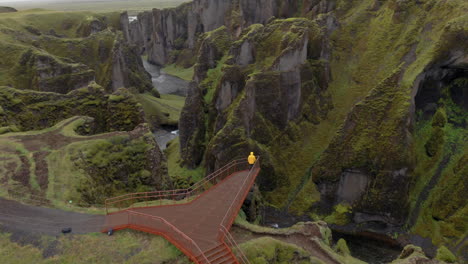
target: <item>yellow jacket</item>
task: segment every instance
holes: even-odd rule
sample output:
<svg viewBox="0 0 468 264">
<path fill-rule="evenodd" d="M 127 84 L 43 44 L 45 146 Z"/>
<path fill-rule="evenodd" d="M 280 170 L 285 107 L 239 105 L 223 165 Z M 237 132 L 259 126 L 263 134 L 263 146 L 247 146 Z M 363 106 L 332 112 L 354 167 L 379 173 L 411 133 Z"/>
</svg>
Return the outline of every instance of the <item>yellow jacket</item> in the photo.
<svg viewBox="0 0 468 264">
<path fill-rule="evenodd" d="M 252 151 L 248 157 L 248 162 L 251 166 L 252 165 L 256 162 L 256 157 L 255 157 L 253 152 Z"/>
</svg>

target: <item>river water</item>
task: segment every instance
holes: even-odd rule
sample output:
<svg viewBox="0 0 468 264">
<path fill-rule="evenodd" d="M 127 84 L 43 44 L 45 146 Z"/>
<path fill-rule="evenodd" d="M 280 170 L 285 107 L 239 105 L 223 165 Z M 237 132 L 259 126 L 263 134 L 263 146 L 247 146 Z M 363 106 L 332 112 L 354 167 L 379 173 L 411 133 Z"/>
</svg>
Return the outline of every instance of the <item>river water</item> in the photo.
<svg viewBox="0 0 468 264">
<path fill-rule="evenodd" d="M 182 96 L 186 96 L 188 88 L 189 82 L 175 76 L 170 75 L 165 73 L 159 66 L 153 65 L 148 62 L 143 58 L 143 65 L 147 72 L 151 74 L 153 86 L 158 90 L 160 94 L 170 94 Z"/>
<path fill-rule="evenodd" d="M 168 94 L 183 96 L 186 97 L 189 82 L 179 78 L 165 73 L 159 66 L 153 65 L 148 62 L 143 58 L 143 65 L 147 72 L 151 74 L 153 86 L 158 90 L 161 95 Z M 154 134 L 156 140 L 161 150 L 166 149 L 167 143 L 172 140 L 178 136 L 178 132 L 177 127 L 163 127 L 158 129 Z"/>
</svg>

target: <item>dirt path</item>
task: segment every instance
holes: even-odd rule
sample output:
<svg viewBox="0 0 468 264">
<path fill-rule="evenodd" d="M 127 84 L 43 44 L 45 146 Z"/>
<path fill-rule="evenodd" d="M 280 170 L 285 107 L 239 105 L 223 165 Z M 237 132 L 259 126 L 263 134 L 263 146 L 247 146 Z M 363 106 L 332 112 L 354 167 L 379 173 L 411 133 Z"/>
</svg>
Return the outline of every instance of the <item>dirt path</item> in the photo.
<svg viewBox="0 0 468 264">
<path fill-rule="evenodd" d="M 25 205 L 11 200 L 0 198 L 0 225 L 13 232 L 18 231 L 43 234 L 48 235 L 59 235 L 62 228 L 71 227 L 74 234 L 83 234 L 95 232 L 99 232 L 104 222 L 104 215 L 94 215 L 71 212 L 48 208 Z"/>
</svg>

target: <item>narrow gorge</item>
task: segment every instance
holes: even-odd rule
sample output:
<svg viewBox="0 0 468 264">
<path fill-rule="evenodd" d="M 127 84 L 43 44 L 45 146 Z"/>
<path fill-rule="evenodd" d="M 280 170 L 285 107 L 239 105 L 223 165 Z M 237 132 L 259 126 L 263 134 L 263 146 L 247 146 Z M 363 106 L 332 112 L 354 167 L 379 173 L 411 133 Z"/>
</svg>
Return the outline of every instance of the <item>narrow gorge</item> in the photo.
<svg viewBox="0 0 468 264">
<path fill-rule="evenodd" d="M 15 229 L 15 202 L 22 203 L 20 215 L 40 206 L 44 215 L 55 210 L 85 213 L 94 221 L 107 211 L 107 197 L 170 190 L 190 190 L 209 175 L 236 159 L 246 159 L 251 151 L 260 157 L 261 169 L 235 221 L 232 233 L 251 263 L 433 264 L 464 263 L 468 261 L 468 66 L 468 1 L 462 0 L 198 0 L 168 4 L 155 1 L 153 10 L 144 10 L 142 0 L 130 11 L 59 11 L 0 7 L 0 243 L 10 252 L 27 252 L 40 263 L 51 261 L 78 263 L 190 263 L 189 258 L 166 240 L 138 232 L 123 232 L 107 237 L 90 234 L 75 237 L 55 236 L 49 225 L 40 236 L 32 233 L 33 228 Z M 88 259 L 73 252 L 74 246 L 91 252 Z M 35 216 L 21 215 L 32 223 Z"/>
</svg>

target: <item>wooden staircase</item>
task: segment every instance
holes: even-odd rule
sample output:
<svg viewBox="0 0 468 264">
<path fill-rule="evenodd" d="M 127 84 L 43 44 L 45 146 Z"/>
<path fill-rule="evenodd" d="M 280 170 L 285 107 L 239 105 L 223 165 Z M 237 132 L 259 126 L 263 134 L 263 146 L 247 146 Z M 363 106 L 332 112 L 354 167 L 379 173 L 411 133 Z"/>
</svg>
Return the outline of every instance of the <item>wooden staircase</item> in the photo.
<svg viewBox="0 0 468 264">
<path fill-rule="evenodd" d="M 224 243 L 221 243 L 216 246 L 202 253 L 204 254 L 196 257 L 198 263 L 203 264 L 239 264 L 231 249 Z M 205 257 L 202 256 L 204 255 Z"/>
</svg>

